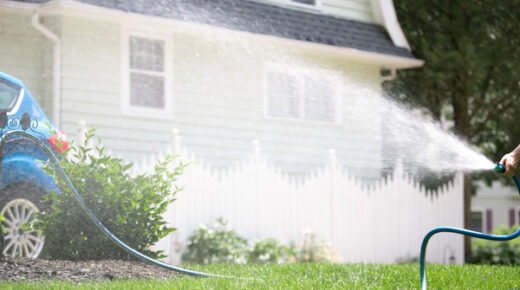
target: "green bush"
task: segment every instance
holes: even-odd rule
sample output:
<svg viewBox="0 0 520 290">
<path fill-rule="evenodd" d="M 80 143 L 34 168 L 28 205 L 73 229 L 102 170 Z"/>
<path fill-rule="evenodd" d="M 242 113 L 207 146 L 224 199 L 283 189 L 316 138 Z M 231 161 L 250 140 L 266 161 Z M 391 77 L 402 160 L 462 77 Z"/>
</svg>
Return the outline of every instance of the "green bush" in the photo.
<svg viewBox="0 0 520 290">
<path fill-rule="evenodd" d="M 299 247 L 293 247 L 294 251 L 290 257 L 290 262 L 306 263 L 313 262 L 319 262 L 323 263 L 330 262 L 339 262 L 341 259 L 335 250 L 331 247 L 329 242 L 323 241 L 318 240 L 316 234 L 308 229 L 303 231 L 304 238 Z"/>
<path fill-rule="evenodd" d="M 258 240 L 248 244 L 246 239 L 241 237 L 233 230 L 228 227 L 227 222 L 220 217 L 212 228 L 202 224 L 189 238 L 187 248 L 182 257 L 184 262 L 189 263 L 207 264 L 212 263 L 251 263 L 262 264 L 266 263 L 323 262 L 339 262 L 340 258 L 327 242 L 317 240 L 316 235 L 308 230 L 304 231 L 304 239 L 298 247 L 293 244 L 286 246 L 275 239 Z"/>
<path fill-rule="evenodd" d="M 505 242 L 490 241 L 479 239 L 474 239 L 472 242 L 472 255 L 466 261 L 470 263 L 487 264 L 520 264 L 520 239 L 518 238 Z M 518 225 L 515 225 L 510 228 L 503 225 L 496 228 L 492 233 L 496 235 L 508 235 L 514 232 L 518 229 Z"/>
<path fill-rule="evenodd" d="M 248 263 L 262 264 L 267 263 L 271 263 L 278 264 L 287 262 L 289 257 L 289 253 L 292 253 L 291 248 L 281 244 L 278 240 L 274 239 L 266 239 L 264 240 L 260 240 L 254 241 L 252 245 L 248 249 L 246 254 Z"/>
<path fill-rule="evenodd" d="M 198 230 L 195 231 L 190 237 L 188 241 L 187 251 L 183 254 L 182 258 L 184 262 L 201 264 L 218 263 L 246 263 L 246 253 L 247 241 L 227 226 L 227 221 L 219 217 L 213 227 L 208 227 L 205 225 L 200 225 Z"/>
<path fill-rule="evenodd" d="M 154 258 L 166 257 L 159 251 L 153 251 L 150 247 L 175 229 L 168 227 L 162 217 L 180 189 L 173 184 L 182 173 L 186 165 L 181 163 L 171 172 L 166 168 L 174 161 L 175 156 L 167 156 L 165 160 L 157 163 L 152 173 L 132 176 L 129 172 L 133 164 L 106 154 L 102 145 L 91 148 L 87 145 L 94 136 L 94 128 L 85 133 L 85 140 L 81 146 L 72 145 L 67 151 L 68 158 L 62 154 L 60 163 L 82 198 L 90 209 L 106 228 L 125 243 L 136 250 Z M 76 260 L 123 259 L 130 259 L 134 257 L 123 250 L 102 233 L 79 205 L 64 179 L 59 175 L 52 163 L 48 162 L 43 165 L 45 172 L 53 177 L 62 192 L 49 192 L 42 198 L 51 208 L 46 212 L 40 213 L 35 227 L 43 231 L 46 238 L 44 251 L 50 258 Z"/>
</svg>

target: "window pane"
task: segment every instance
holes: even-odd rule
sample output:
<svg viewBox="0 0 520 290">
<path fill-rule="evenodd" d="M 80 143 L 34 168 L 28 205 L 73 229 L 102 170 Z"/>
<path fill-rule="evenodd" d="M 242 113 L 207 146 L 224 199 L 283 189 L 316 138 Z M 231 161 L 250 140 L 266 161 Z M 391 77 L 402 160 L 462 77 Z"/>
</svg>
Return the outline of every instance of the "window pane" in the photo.
<svg viewBox="0 0 520 290">
<path fill-rule="evenodd" d="M 164 78 L 160 76 L 152 76 L 144 74 L 136 73 L 131 73 L 130 88 L 130 105 L 135 106 L 155 108 L 165 108 L 164 91 Z"/>
<path fill-rule="evenodd" d="M 13 84 L 2 79 L 0 79 L 0 110 L 6 110 L 11 109 L 14 105 L 20 93 L 21 89 L 21 88 Z"/>
<path fill-rule="evenodd" d="M 483 220 L 483 216 L 482 212 L 471 212 L 470 217 L 470 229 L 474 231 L 481 232 L 483 231 L 483 224 L 482 226 Z"/>
<path fill-rule="evenodd" d="M 316 5 L 316 0 L 291 0 L 291 2 L 294 2 L 303 4 L 312 5 Z"/>
<path fill-rule="evenodd" d="M 268 107 L 268 115 L 276 117 L 281 117 L 300 118 L 300 102 L 298 96 L 298 80 L 293 76 L 287 74 L 275 72 L 272 72 L 267 75 L 267 85 Z"/>
<path fill-rule="evenodd" d="M 335 120 L 335 100 L 333 86 L 332 82 L 325 79 L 320 78 L 306 77 L 304 90 L 303 92 L 305 104 L 305 119 L 312 120 L 332 122 Z"/>
<path fill-rule="evenodd" d="M 164 72 L 164 41 L 160 40 L 156 40 L 143 38 L 139 37 L 130 37 L 130 69 L 136 69 L 145 70 L 159 72 Z"/>
</svg>

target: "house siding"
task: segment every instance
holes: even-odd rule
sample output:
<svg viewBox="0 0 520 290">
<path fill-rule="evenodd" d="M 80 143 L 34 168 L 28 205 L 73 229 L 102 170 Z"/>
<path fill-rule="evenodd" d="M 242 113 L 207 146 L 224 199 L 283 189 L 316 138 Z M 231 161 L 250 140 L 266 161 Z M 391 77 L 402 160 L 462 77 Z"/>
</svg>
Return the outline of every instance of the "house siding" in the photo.
<svg viewBox="0 0 520 290">
<path fill-rule="evenodd" d="M 31 24 L 32 10 L 2 8 L 0 11 L 0 70 L 8 73 L 22 80 L 48 116 L 52 116 L 52 66 L 53 44 L 39 33 Z M 55 27 L 57 18 L 49 18 L 48 21 L 49 26 Z"/>
<path fill-rule="evenodd" d="M 367 120 L 360 124 L 351 124 L 354 114 L 377 106 L 377 102 L 369 102 L 361 95 L 348 90 L 350 82 L 362 81 L 364 87 L 370 87 L 380 90 L 379 68 L 349 62 L 344 59 L 317 55 L 312 49 L 299 47 L 296 42 L 288 43 L 260 40 L 251 35 L 223 30 L 210 30 L 186 32 L 173 25 L 161 28 L 162 34 L 171 39 L 172 69 L 172 105 L 171 118 L 160 119 L 143 116 L 125 115 L 121 109 L 121 42 L 125 31 L 132 32 L 131 24 L 106 21 L 92 21 L 87 18 L 63 16 L 62 39 L 62 129 L 71 134 L 78 132 L 80 119 L 95 127 L 107 148 L 127 159 L 137 161 L 156 153 L 166 151 L 171 143 L 171 133 L 174 128 L 179 130 L 183 138 L 183 143 L 195 157 L 206 161 L 216 168 L 227 168 L 247 157 L 252 151 L 251 140 L 258 140 L 264 153 L 280 168 L 296 174 L 308 174 L 325 165 L 329 149 L 336 149 L 339 163 L 348 171 L 363 172 L 361 178 L 378 178 L 381 173 L 373 168 L 380 168 L 381 160 L 380 119 Z M 307 69 L 324 68 L 342 77 L 340 89 L 342 118 L 339 124 L 286 120 L 272 120 L 264 115 L 263 79 L 265 67 L 273 63 L 289 67 Z M 373 131 L 372 137 L 367 139 L 366 129 Z M 158 30 L 148 31 L 157 34 Z"/>
<path fill-rule="evenodd" d="M 513 209 L 517 212 L 513 214 L 517 215 L 520 208 L 520 197 L 515 186 L 511 185 L 506 186 L 495 180 L 490 187 L 483 182 L 478 182 L 478 189 L 476 193 L 472 198 L 472 204 L 471 202 L 472 211 L 482 211 L 484 215 L 487 210 L 490 210 L 492 214 L 491 224 L 485 222 L 484 226 L 489 227 L 493 229 L 501 225 L 509 226 L 510 222 L 510 210 Z M 518 223 L 518 217 L 515 217 L 515 222 Z M 486 218 L 485 214 L 482 218 Z"/>
<path fill-rule="evenodd" d="M 269 2 L 277 5 L 281 5 L 286 7 L 290 7 L 296 9 L 306 9 L 306 10 L 319 12 L 324 14 L 348 19 L 366 22 L 371 23 L 375 23 L 371 5 L 370 0 L 321 0 L 321 9 L 316 9 L 302 8 L 298 6 L 292 4 L 287 0 L 264 0 L 261 2 Z"/>
<path fill-rule="evenodd" d="M 79 122 L 84 121 L 90 126 L 97 128 L 97 133 L 102 139 L 104 145 L 114 153 L 129 160 L 135 161 L 149 154 L 163 150 L 170 138 L 171 124 L 151 118 L 130 116 L 122 113 L 121 94 L 121 26 L 120 22 L 99 21 L 83 18 L 64 16 L 62 40 L 63 44 L 62 115 L 62 128 L 67 132 L 74 134 L 79 131 Z"/>
<path fill-rule="evenodd" d="M 336 150 L 338 162 L 347 171 L 358 172 L 361 178 L 374 179 L 380 177 L 381 157 L 381 121 L 377 118 L 353 125 L 354 115 L 378 107 L 377 100 L 371 102 L 349 84 L 361 81 L 364 87 L 380 90 L 379 67 L 361 64 L 338 57 L 328 56 L 298 42 L 256 36 L 247 33 L 218 29 L 176 27 L 176 22 L 148 32 L 161 33 L 171 40 L 172 92 L 172 105 L 171 118 L 163 119 L 123 114 L 121 107 L 121 44 L 124 28 L 132 33 L 132 24 L 125 23 L 116 17 L 112 20 L 103 20 L 64 14 L 40 16 L 43 24 L 57 34 L 61 41 L 61 128 L 70 136 L 77 135 L 80 120 L 95 128 L 109 150 L 131 161 L 137 161 L 157 153 L 167 151 L 171 145 L 172 129 L 178 129 L 183 137 L 183 143 L 194 156 L 217 168 L 228 168 L 248 156 L 252 150 L 251 140 L 258 140 L 264 154 L 280 169 L 297 174 L 306 174 L 314 172 L 326 163 L 330 149 Z M 264 76 L 266 67 L 272 64 L 298 69 L 324 69 L 340 76 L 341 119 L 338 124 L 288 120 L 267 119 L 264 112 Z M 1 11 L 1 49 L 0 62 L 2 70 L 20 78 L 25 82 L 48 116 L 52 116 L 52 44 L 30 25 L 31 13 L 22 9 L 15 11 Z M 140 33 L 147 23 L 139 23 Z"/>
</svg>

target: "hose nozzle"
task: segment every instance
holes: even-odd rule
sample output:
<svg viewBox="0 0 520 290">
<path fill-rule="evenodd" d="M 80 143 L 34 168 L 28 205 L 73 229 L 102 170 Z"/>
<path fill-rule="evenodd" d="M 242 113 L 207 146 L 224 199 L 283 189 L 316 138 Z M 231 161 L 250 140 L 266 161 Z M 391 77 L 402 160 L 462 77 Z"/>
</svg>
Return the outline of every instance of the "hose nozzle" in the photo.
<svg viewBox="0 0 520 290">
<path fill-rule="evenodd" d="M 505 171 L 505 167 L 501 164 L 497 163 L 494 169 L 497 173 L 504 173 Z"/>
</svg>

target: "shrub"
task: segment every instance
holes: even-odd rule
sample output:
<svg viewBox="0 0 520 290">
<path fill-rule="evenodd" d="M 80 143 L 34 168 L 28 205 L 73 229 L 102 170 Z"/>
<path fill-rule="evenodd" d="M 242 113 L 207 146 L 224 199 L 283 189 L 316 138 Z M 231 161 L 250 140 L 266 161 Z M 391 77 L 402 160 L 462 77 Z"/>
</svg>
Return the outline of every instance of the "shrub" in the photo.
<svg viewBox="0 0 520 290">
<path fill-rule="evenodd" d="M 312 233 L 311 229 L 307 229 L 303 231 L 304 238 L 299 247 L 290 247 L 294 250 L 289 257 L 289 262 L 307 263 L 311 262 L 332 263 L 340 262 L 341 258 L 336 251 L 336 250 L 331 247 L 329 242 L 325 241 L 319 241 L 315 233 Z"/>
<path fill-rule="evenodd" d="M 286 246 L 275 239 L 258 240 L 250 243 L 227 226 L 227 222 L 220 217 L 212 228 L 202 224 L 189 238 L 187 248 L 182 257 L 184 262 L 191 263 L 205 264 L 212 263 L 282 263 L 305 262 L 339 262 L 340 258 L 327 242 L 317 240 L 316 235 L 308 230 L 304 231 L 304 239 L 298 248 L 293 244 Z"/>
<path fill-rule="evenodd" d="M 247 253 L 247 262 L 250 263 L 260 264 L 269 263 L 274 263 L 278 264 L 287 262 L 290 252 L 290 248 L 282 244 L 276 239 L 266 239 L 264 240 L 257 240 L 248 248 Z"/>
<path fill-rule="evenodd" d="M 201 264 L 218 263 L 237 263 L 241 264 L 246 262 L 246 254 L 247 241 L 227 226 L 227 221 L 219 217 L 212 228 L 205 225 L 200 225 L 198 230 L 195 231 L 190 237 L 188 241 L 187 251 L 183 254 L 182 258 L 184 262 Z"/>
<path fill-rule="evenodd" d="M 517 238 L 510 241 L 504 242 L 491 241 L 479 239 L 474 239 L 472 243 L 472 255 L 466 261 L 470 263 L 489 264 L 520 264 L 520 239 Z M 493 234 L 500 235 L 508 235 L 514 232 L 518 229 L 518 225 L 515 225 L 510 228 L 503 225 L 494 229 Z"/>
<path fill-rule="evenodd" d="M 60 163 L 83 200 L 105 227 L 126 244 L 140 252 L 155 258 L 166 257 L 159 251 L 152 251 L 150 247 L 174 230 L 166 225 L 162 217 L 168 207 L 174 200 L 174 195 L 181 189 L 173 184 L 182 173 L 186 165 L 181 163 L 170 172 L 167 168 L 175 160 L 175 156 L 167 156 L 165 160 L 157 163 L 152 173 L 132 176 L 129 172 L 133 164 L 105 154 L 104 147 L 98 146 L 91 148 L 87 145 L 94 136 L 94 128 L 85 133 L 85 140 L 82 146 L 71 145 L 68 151 L 70 159 L 62 154 Z M 50 191 L 43 196 L 43 200 L 49 204 L 50 210 L 39 214 L 35 227 L 43 231 L 46 237 L 45 251 L 51 258 L 77 260 L 120 259 L 129 259 L 134 258 L 105 236 L 79 205 L 64 179 L 60 176 L 52 163 L 48 162 L 42 166 L 46 173 L 52 176 L 61 192 Z"/>
</svg>

